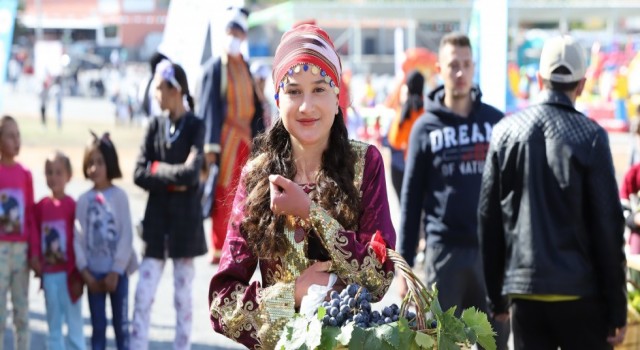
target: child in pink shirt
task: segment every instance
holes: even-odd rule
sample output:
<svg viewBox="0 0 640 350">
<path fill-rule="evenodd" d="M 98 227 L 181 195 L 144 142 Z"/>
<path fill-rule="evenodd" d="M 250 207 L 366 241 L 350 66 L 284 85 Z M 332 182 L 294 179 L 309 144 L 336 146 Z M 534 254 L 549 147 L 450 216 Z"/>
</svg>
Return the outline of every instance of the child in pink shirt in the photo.
<svg viewBox="0 0 640 350">
<path fill-rule="evenodd" d="M 51 195 L 40 200 L 35 207 L 35 215 L 36 227 L 39 231 L 30 242 L 35 247 L 36 257 L 33 264 L 36 274 L 42 277 L 42 283 L 46 300 L 47 320 L 49 331 L 47 342 L 48 350 L 65 350 L 65 341 L 62 332 L 63 321 L 66 320 L 68 329 L 67 336 L 67 343 L 70 349 L 79 350 L 85 350 L 85 342 L 83 331 L 82 307 L 80 302 L 83 286 L 82 279 L 75 265 L 73 230 L 75 217 L 75 201 L 65 193 L 65 187 L 71 177 L 72 171 L 69 158 L 61 152 L 56 152 L 45 161 L 45 173 L 47 185 L 51 190 Z"/>
<path fill-rule="evenodd" d="M 28 255 L 33 255 L 28 243 L 35 232 L 33 216 L 34 202 L 32 173 L 14 160 L 20 149 L 20 134 L 16 120 L 9 116 L 4 116 L 0 121 L 0 342 L 4 340 L 4 335 L 7 312 L 7 293 L 10 292 L 13 306 L 13 321 L 15 328 L 15 341 L 14 348 L 18 350 L 29 350 L 28 301 L 28 294 L 29 272 Z"/>
</svg>

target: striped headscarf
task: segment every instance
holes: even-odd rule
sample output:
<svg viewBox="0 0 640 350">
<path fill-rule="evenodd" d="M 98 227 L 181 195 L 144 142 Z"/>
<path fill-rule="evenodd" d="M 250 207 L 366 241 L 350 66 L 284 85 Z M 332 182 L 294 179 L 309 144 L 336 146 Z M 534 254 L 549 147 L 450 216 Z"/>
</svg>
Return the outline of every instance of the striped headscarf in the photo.
<svg viewBox="0 0 640 350">
<path fill-rule="evenodd" d="M 318 26 L 310 24 L 304 24 L 295 27 L 283 34 L 280 43 L 277 47 L 273 63 L 273 81 L 275 85 L 275 92 L 279 92 L 280 83 L 292 67 L 302 64 L 307 64 L 314 65 L 321 69 L 321 74 L 325 74 L 330 77 L 338 91 L 340 84 L 340 80 L 342 72 L 341 61 L 328 34 Z M 279 100 L 276 96 L 276 104 Z"/>
</svg>

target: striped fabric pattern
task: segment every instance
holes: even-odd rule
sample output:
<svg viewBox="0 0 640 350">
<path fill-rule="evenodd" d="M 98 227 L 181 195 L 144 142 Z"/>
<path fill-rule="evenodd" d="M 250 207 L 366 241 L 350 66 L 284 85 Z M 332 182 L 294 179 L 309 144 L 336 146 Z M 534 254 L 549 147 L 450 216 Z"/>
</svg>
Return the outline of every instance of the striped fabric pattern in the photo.
<svg viewBox="0 0 640 350">
<path fill-rule="evenodd" d="M 306 24 L 295 27 L 284 34 L 278 47 L 275 54 L 273 68 L 273 79 L 276 93 L 279 88 L 279 84 L 290 69 L 298 64 L 307 63 L 315 65 L 327 73 L 337 87 L 340 87 L 341 69 L 341 61 L 328 34 L 324 30 L 314 25 Z"/>
</svg>

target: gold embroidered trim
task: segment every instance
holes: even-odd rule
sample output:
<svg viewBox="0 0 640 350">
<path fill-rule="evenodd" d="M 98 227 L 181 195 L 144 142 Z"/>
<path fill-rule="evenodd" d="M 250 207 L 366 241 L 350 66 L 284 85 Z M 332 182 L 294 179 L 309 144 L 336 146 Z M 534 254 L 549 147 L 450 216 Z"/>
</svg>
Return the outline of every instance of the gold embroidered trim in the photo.
<svg viewBox="0 0 640 350">
<path fill-rule="evenodd" d="M 295 232 L 296 222 L 294 218 L 285 223 L 284 233 L 289 243 L 286 255 L 274 261 L 261 263 L 267 264 L 262 278 L 267 287 L 259 289 L 256 301 L 243 302 L 243 297 L 247 287 L 238 284 L 229 297 L 221 299 L 218 293 L 214 293 L 210 312 L 213 318 L 221 319 L 224 334 L 237 341 L 243 332 L 250 332 L 250 337 L 257 341 L 256 349 L 270 349 L 274 347 L 286 322 L 292 317 L 295 311 L 295 280 L 312 262 L 306 258 L 307 235 L 300 244 L 295 241 Z M 348 238 L 338 233 L 344 228 L 323 209 L 313 202 L 310 208 L 310 216 L 307 220 L 320 236 L 330 253 L 335 272 L 348 283 L 358 283 L 368 288 L 376 300 L 381 298 L 389 287 L 393 279 L 393 271 L 384 272 L 372 249 L 368 248 L 368 254 L 360 264 L 346 248 L 349 243 Z M 361 187 L 364 174 L 365 158 L 369 145 L 362 142 L 351 140 L 350 143 L 356 155 L 354 186 L 362 193 Z"/>
<path fill-rule="evenodd" d="M 238 342 L 243 332 L 250 332 L 250 337 L 254 339 L 260 344 L 260 340 L 257 333 L 259 323 L 257 304 L 252 301 L 243 302 L 243 297 L 248 287 L 236 283 L 234 291 L 228 297 L 220 298 L 218 291 L 213 293 L 210 311 L 211 316 L 215 319 L 220 320 L 224 334 L 228 337 Z"/>
<path fill-rule="evenodd" d="M 287 283 L 281 282 L 269 287 L 264 288 L 260 291 L 258 300 L 260 305 L 263 322 L 258 334 L 264 348 L 269 349 L 274 348 L 277 343 L 283 328 L 287 321 L 292 318 L 295 312 L 295 301 L 294 297 L 295 289 L 295 281 Z"/>
<path fill-rule="evenodd" d="M 361 188 L 365 163 L 365 159 L 367 150 L 370 145 L 366 143 L 359 141 L 354 140 L 350 140 L 350 144 L 352 148 L 356 154 L 356 158 L 357 160 L 355 166 L 355 173 L 354 184 L 357 189 L 362 192 Z"/>
</svg>

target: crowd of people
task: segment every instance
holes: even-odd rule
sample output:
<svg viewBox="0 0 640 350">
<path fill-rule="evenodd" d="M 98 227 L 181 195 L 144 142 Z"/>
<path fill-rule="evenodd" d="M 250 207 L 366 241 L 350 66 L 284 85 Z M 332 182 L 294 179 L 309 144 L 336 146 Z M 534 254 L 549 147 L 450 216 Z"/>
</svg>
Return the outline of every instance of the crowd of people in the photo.
<svg viewBox="0 0 640 350">
<path fill-rule="evenodd" d="M 436 67 L 443 84 L 424 96 L 425 77 L 417 70 L 406 75 L 402 102 L 384 143 L 392 149 L 392 180 L 401 208 L 397 239 L 387 196 L 383 156 L 377 146 L 348 139 L 342 63 L 329 35 L 315 24 L 300 24 L 285 32 L 274 54 L 272 75 L 278 114 L 271 117 L 260 82 L 268 73 L 250 67 L 238 49 L 247 36 L 247 11 L 230 7 L 225 36 L 225 54 L 206 63 L 196 106 L 183 68 L 165 55 L 155 55 L 151 63 L 154 75 L 147 85 L 144 105 L 151 117 L 135 166 L 134 183 L 149 193 L 140 235 L 145 245 L 140 263 L 133 248 L 133 226 L 126 192 L 111 182 L 122 176 L 115 146 L 108 134 L 92 134 L 83 155 L 83 173 L 94 185 L 74 201 L 64 190 L 71 177 L 71 161 L 59 151 L 46 158 L 45 175 L 50 194 L 35 204 L 31 172 L 16 161 L 21 145 L 17 119 L 5 115 L 0 121 L 0 324 L 7 317 L 7 293 L 12 295 L 17 350 L 29 349 L 28 288 L 30 269 L 41 279 L 46 301 L 49 349 L 85 349 L 79 298 L 86 292 L 91 314 L 91 349 L 106 349 L 106 297 L 110 298 L 117 349 L 147 349 L 151 309 L 167 259 L 174 264 L 175 349 L 191 348 L 193 258 L 208 253 L 212 264 L 219 264 L 207 293 L 212 329 L 252 349 L 273 349 L 284 324 L 296 313 L 312 285 L 326 286 L 339 291 L 352 282 L 367 287 L 375 301 L 383 297 L 394 279 L 394 263 L 376 259 L 371 239 L 399 252 L 413 266 L 421 237 L 425 237 L 425 283 L 437 285 L 442 309 L 475 307 L 488 314 L 496 334 L 498 349 L 507 349 L 511 331 L 516 349 L 609 349 L 623 341 L 626 327 L 626 278 L 623 213 L 606 132 L 573 107 L 584 86 L 586 65 L 583 49 L 567 35 L 550 39 L 542 49 L 539 76 L 541 102 L 509 117 L 481 100 L 482 92 L 473 84 L 474 64 L 469 37 L 450 32 L 441 39 Z M 638 166 L 628 176 L 622 191 L 627 198 L 637 196 Z M 133 320 L 129 322 L 129 275 L 140 273 L 133 303 Z M 212 246 L 207 248 L 203 219 L 212 218 Z M 634 210 L 627 214 L 627 225 L 638 232 L 640 217 Z M 398 280 L 401 295 L 406 294 L 406 281 Z M 258 267 L 262 281 L 250 281 Z"/>
</svg>

